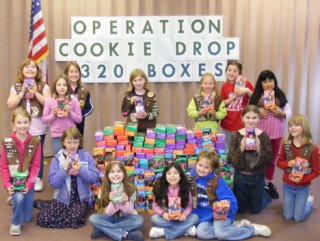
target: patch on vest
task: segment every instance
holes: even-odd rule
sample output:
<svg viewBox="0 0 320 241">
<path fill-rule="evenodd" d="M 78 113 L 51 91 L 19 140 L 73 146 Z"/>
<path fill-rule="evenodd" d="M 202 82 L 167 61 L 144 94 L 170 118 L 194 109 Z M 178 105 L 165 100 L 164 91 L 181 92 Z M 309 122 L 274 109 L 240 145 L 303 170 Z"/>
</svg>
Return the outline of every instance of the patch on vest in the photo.
<svg viewBox="0 0 320 241">
<path fill-rule="evenodd" d="M 152 92 L 148 92 L 147 96 L 151 98 L 152 97 L 154 96 L 154 93 Z"/>
<path fill-rule="evenodd" d="M 37 107 L 33 106 L 31 106 L 31 116 L 33 117 L 37 117 L 38 116 L 40 111 Z"/>
</svg>

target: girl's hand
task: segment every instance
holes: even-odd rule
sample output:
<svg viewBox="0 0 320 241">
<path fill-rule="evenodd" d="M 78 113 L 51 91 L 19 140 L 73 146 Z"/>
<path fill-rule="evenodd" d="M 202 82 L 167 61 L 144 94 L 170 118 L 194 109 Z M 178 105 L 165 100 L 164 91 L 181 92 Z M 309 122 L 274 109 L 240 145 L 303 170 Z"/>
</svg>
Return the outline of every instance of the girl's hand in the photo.
<svg viewBox="0 0 320 241">
<path fill-rule="evenodd" d="M 270 108 L 271 113 L 275 116 L 278 117 L 285 117 L 285 113 L 278 107 L 276 106 L 272 106 L 274 107 Z"/>
<path fill-rule="evenodd" d="M 246 145 L 246 137 L 244 136 L 241 141 L 240 146 L 241 153 L 242 152 L 244 152 Z"/>
<path fill-rule="evenodd" d="M 114 197 L 115 196 L 113 192 L 110 192 L 109 194 L 109 198 L 111 202 L 113 201 Z"/>
<path fill-rule="evenodd" d="M 164 217 L 162 218 L 168 221 L 170 221 L 169 218 L 169 214 L 167 213 L 163 213 L 162 217 Z"/>
<path fill-rule="evenodd" d="M 136 100 L 137 102 L 137 96 L 132 96 L 134 97 L 131 97 L 130 102 L 132 106 L 135 102 Z"/>
<path fill-rule="evenodd" d="M 207 111 L 204 109 L 202 109 L 198 112 L 199 116 L 202 116 L 207 114 Z"/>
<path fill-rule="evenodd" d="M 10 195 L 14 194 L 14 191 L 13 186 L 10 186 L 10 188 L 9 186 L 7 190 Z"/>
<path fill-rule="evenodd" d="M 65 112 L 69 113 L 71 110 L 71 108 L 69 104 L 66 104 L 64 108 Z"/>
<path fill-rule="evenodd" d="M 259 108 L 259 110 L 261 118 L 266 118 L 268 115 L 268 110 L 267 110 L 263 108 Z"/>
<path fill-rule="evenodd" d="M 216 111 L 214 110 L 209 110 L 208 113 L 213 117 L 215 117 L 216 113 Z"/>
<path fill-rule="evenodd" d="M 59 113 L 60 109 L 58 107 L 54 107 L 52 110 L 53 115 L 57 117 Z"/>
<path fill-rule="evenodd" d="M 23 194 L 27 194 L 28 192 L 28 188 L 27 187 L 23 189 L 22 192 Z"/>
<path fill-rule="evenodd" d="M 123 193 L 122 196 L 122 202 L 128 202 L 129 200 L 129 198 L 127 194 L 125 193 Z"/>
<path fill-rule="evenodd" d="M 139 113 L 139 115 L 136 115 L 136 118 L 139 119 L 145 119 L 148 115 L 148 113 L 144 112 L 143 113 Z"/>
<path fill-rule="evenodd" d="M 184 221 L 186 219 L 187 215 L 183 213 L 182 213 L 179 218 L 178 220 L 180 221 Z"/>
<path fill-rule="evenodd" d="M 68 160 L 64 160 L 66 161 L 62 162 L 62 166 L 65 171 L 67 171 L 69 169 L 70 163 Z"/>
<path fill-rule="evenodd" d="M 244 94 L 241 92 L 244 92 L 240 89 L 242 89 L 242 87 L 238 87 L 234 89 L 234 93 L 236 98 L 240 97 Z"/>
<path fill-rule="evenodd" d="M 295 160 L 292 160 L 288 161 L 288 167 L 294 167 L 295 165 Z"/>
</svg>

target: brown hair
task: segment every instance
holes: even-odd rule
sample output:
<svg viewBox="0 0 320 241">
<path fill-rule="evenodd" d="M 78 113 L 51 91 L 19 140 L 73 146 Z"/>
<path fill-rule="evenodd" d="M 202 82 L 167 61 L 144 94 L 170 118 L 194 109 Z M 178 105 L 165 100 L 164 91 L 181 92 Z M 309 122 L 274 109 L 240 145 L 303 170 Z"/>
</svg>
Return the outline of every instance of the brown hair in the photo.
<svg viewBox="0 0 320 241">
<path fill-rule="evenodd" d="M 200 151 L 197 158 L 197 163 L 202 159 L 204 158 L 208 160 L 211 167 L 213 171 L 219 173 L 220 168 L 219 157 L 215 151 L 211 150 L 212 151 L 202 150 L 204 151 Z"/>
<path fill-rule="evenodd" d="M 133 79 L 134 79 L 138 76 L 140 76 L 145 79 L 144 89 L 147 89 L 145 90 L 150 91 L 149 85 L 149 81 L 147 76 L 143 70 L 138 68 L 133 70 L 132 70 L 130 74 L 129 81 L 129 87 L 127 91 L 128 92 L 132 92 L 134 89 L 133 83 L 132 85 Z"/>
<path fill-rule="evenodd" d="M 312 137 L 310 125 L 308 118 L 304 115 L 300 114 L 297 114 L 289 119 L 288 124 L 288 128 L 289 128 L 293 125 L 298 125 L 302 127 L 302 139 L 301 144 L 303 145 L 312 143 Z M 293 140 L 293 136 L 291 135 L 289 131 L 285 142 L 291 141 Z"/>
<path fill-rule="evenodd" d="M 54 98 L 58 97 L 58 94 L 56 88 L 57 83 L 60 79 L 64 79 L 66 81 L 67 89 L 66 97 L 69 99 L 71 99 L 71 97 L 72 89 L 70 84 L 68 80 L 66 75 L 62 74 L 60 74 L 56 79 L 53 84 L 51 90 L 52 95 Z"/>
<path fill-rule="evenodd" d="M 79 141 L 79 147 L 82 147 L 83 139 L 79 130 L 75 127 L 71 127 L 69 128 L 65 131 L 64 132 L 61 138 L 62 147 L 63 145 L 65 148 L 64 144 L 63 144 L 66 139 L 70 139 L 77 140 L 79 139 L 80 143 Z"/>
<path fill-rule="evenodd" d="M 70 61 L 66 66 L 64 70 L 64 73 L 67 77 L 68 79 L 68 73 L 71 66 L 77 67 L 76 68 L 79 72 L 79 78 L 77 82 L 78 87 L 79 86 L 82 86 L 81 77 L 81 69 L 79 65 L 76 61 Z"/>
<path fill-rule="evenodd" d="M 225 71 L 226 73 L 228 68 L 230 65 L 233 65 L 237 67 L 239 71 L 239 74 L 242 74 L 242 64 L 236 60 L 229 60 L 228 62 L 227 60 L 227 65 Z"/>
<path fill-rule="evenodd" d="M 218 91 L 216 87 L 216 83 L 214 75 L 211 73 L 205 73 L 205 74 L 201 76 L 200 83 L 201 84 L 198 92 L 199 95 L 202 95 L 202 92 L 204 92 L 203 88 L 202 87 L 202 86 L 204 79 L 208 77 L 212 79 L 214 83 L 214 85 L 213 92 L 215 93 L 215 97 L 218 97 L 219 96 Z"/>
<path fill-rule="evenodd" d="M 17 108 L 12 112 L 11 121 L 13 124 L 17 116 L 27 117 L 31 123 L 31 117 L 29 113 L 24 109 L 20 107 Z"/>
<path fill-rule="evenodd" d="M 242 117 L 249 112 L 253 112 L 256 113 L 260 118 L 260 112 L 257 106 L 253 105 L 249 105 L 245 107 L 242 112 Z"/>
<path fill-rule="evenodd" d="M 122 181 L 124 189 L 124 191 L 129 198 L 137 191 L 136 187 L 131 183 L 129 181 L 125 167 L 121 162 L 117 161 L 116 161 L 112 158 L 109 162 L 105 169 L 104 176 L 101 187 L 100 192 L 101 190 L 101 194 L 100 199 L 97 205 L 98 205 L 98 212 L 102 214 L 103 210 L 108 204 L 110 202 L 109 195 L 111 191 L 111 183 L 108 176 L 112 168 L 117 165 L 122 171 L 124 175 L 124 177 Z"/>
<path fill-rule="evenodd" d="M 24 67 L 29 65 L 33 63 L 34 63 L 37 69 L 37 73 L 35 77 L 35 82 L 41 82 L 42 80 L 42 72 L 41 70 L 34 60 L 30 59 L 25 59 L 20 66 L 20 67 L 17 74 L 16 81 L 17 82 L 23 82 L 25 77 L 24 77 L 23 73 L 23 69 Z"/>
</svg>

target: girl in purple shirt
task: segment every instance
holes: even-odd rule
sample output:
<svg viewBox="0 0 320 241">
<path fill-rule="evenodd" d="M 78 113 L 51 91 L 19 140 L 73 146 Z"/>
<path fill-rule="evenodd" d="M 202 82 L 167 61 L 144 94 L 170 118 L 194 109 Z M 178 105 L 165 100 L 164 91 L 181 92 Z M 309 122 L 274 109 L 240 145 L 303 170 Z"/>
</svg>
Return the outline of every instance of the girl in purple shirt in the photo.
<svg viewBox="0 0 320 241">
<path fill-rule="evenodd" d="M 155 184 L 153 188 L 154 197 L 153 208 L 156 214 L 151 217 L 151 222 L 156 227 L 152 227 L 149 234 L 150 238 L 156 238 L 165 236 L 166 240 L 170 240 L 178 238 L 180 236 L 185 235 L 196 236 L 196 229 L 195 225 L 198 223 L 199 219 L 197 215 L 191 213 L 193 205 L 193 201 L 189 183 L 181 167 L 178 163 L 173 162 L 166 166 L 161 177 Z"/>
</svg>

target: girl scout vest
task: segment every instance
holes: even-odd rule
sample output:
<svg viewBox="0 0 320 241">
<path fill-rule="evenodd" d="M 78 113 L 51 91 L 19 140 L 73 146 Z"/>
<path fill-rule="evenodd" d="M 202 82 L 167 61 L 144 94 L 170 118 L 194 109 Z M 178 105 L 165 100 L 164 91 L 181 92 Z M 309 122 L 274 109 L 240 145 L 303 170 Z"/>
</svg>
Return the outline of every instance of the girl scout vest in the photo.
<svg viewBox="0 0 320 241">
<path fill-rule="evenodd" d="M 79 86 L 77 89 L 75 94 L 76 94 L 79 101 L 81 110 L 84 108 L 86 101 L 88 93 L 88 90 L 83 86 Z"/>
<path fill-rule="evenodd" d="M 30 115 L 33 117 L 42 117 L 43 111 L 43 107 L 38 100 L 34 97 L 35 98 L 30 99 Z M 41 81 L 37 82 L 36 83 L 38 91 L 42 96 L 43 93 L 43 89 L 45 85 L 45 83 Z M 22 90 L 23 82 L 18 82 L 14 84 L 14 87 L 18 95 Z M 24 97 L 19 104 L 23 109 L 26 109 L 26 100 Z"/>
<path fill-rule="evenodd" d="M 14 142 L 13 138 L 9 137 L 10 138 L 5 138 L 3 142 L 2 142 L 6 151 L 6 157 L 8 161 L 8 164 L 10 173 L 10 177 L 14 177 L 15 172 L 19 171 L 20 172 L 27 172 L 28 175 L 29 173 L 29 167 L 31 164 L 33 160 L 34 155 L 36 148 L 39 143 L 39 138 L 37 137 L 32 137 L 27 144 L 26 150 L 25 150 L 22 164 L 20 161 L 18 152 L 15 141 Z"/>
</svg>

